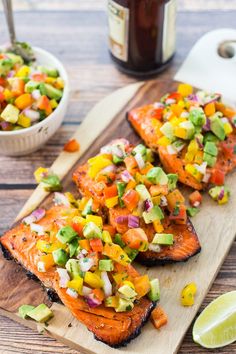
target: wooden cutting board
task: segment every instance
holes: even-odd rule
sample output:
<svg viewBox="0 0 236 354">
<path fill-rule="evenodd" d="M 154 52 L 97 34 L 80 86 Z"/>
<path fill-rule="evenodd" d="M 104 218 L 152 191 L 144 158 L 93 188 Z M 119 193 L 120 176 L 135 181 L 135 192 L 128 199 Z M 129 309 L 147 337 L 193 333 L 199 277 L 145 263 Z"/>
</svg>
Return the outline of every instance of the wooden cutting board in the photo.
<svg viewBox="0 0 236 354">
<path fill-rule="evenodd" d="M 232 182 L 236 174 L 231 174 L 227 179 L 227 183 L 230 187 L 232 195 L 229 204 L 220 207 L 205 194 L 201 212 L 192 220 L 199 236 L 202 246 L 202 252 L 185 263 L 154 267 L 150 269 L 137 265 L 141 272 L 160 279 L 161 287 L 161 299 L 160 303 L 168 314 L 169 323 L 158 332 L 149 322 L 143 329 L 141 335 L 130 343 L 125 349 L 121 348 L 119 352 L 124 353 L 169 354 L 176 353 L 186 332 L 197 312 L 230 248 L 235 236 L 235 212 L 236 184 Z M 99 148 L 114 138 L 123 137 L 128 139 L 133 143 L 137 143 L 139 139 L 130 126 L 126 119 L 126 112 L 134 107 L 158 100 L 165 93 L 176 88 L 177 82 L 158 80 L 128 86 L 115 92 L 96 105 L 88 115 L 77 131 L 74 136 L 80 142 L 81 151 L 71 154 L 62 152 L 52 167 L 52 171 L 60 176 L 63 182 L 64 191 L 77 191 L 71 179 L 72 173 L 77 164 L 84 162 L 87 158 L 97 153 Z M 26 273 L 19 265 L 0 256 L 0 289 L 5 289 L 0 291 L 0 312 L 5 315 L 32 328 L 36 328 L 36 323 L 20 319 L 16 313 L 18 307 L 23 303 L 36 304 L 47 301 L 56 314 L 44 331 L 68 345 L 85 353 L 91 353 L 108 354 L 117 353 L 117 349 L 113 349 L 94 339 L 92 334 L 85 327 L 76 320 L 64 306 L 48 301 L 45 293 L 39 283 L 27 278 Z M 41 186 L 38 186 L 18 216 L 18 220 L 38 206 L 47 207 L 51 205 L 52 195 L 47 195 Z M 198 290 L 194 306 L 190 308 L 185 308 L 180 305 L 180 292 L 185 285 L 192 281 L 196 282 Z"/>
</svg>

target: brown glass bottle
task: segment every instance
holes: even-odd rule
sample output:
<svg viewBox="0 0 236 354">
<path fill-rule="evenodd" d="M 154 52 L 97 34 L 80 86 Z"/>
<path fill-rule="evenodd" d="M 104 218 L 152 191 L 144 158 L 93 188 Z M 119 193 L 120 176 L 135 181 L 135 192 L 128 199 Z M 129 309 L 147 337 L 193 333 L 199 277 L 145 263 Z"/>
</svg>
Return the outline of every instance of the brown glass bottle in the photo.
<svg viewBox="0 0 236 354">
<path fill-rule="evenodd" d="M 175 51 L 175 29 L 176 7 L 176 0 L 108 0 L 109 43 L 112 58 L 121 70 L 133 75 L 140 76 L 149 76 L 164 69 L 172 59 Z"/>
</svg>

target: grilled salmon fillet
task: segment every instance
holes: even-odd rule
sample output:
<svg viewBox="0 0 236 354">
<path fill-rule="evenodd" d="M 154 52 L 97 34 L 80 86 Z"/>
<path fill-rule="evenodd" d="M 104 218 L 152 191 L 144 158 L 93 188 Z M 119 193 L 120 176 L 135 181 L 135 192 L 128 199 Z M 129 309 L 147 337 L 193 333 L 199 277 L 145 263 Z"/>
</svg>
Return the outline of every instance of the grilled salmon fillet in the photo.
<svg viewBox="0 0 236 354">
<path fill-rule="evenodd" d="M 174 235 L 174 245 L 162 247 L 161 252 L 156 252 L 149 250 L 148 251 L 139 253 L 137 259 L 141 263 L 149 266 L 173 262 L 185 261 L 196 254 L 200 252 L 201 248 L 200 243 L 192 224 L 188 218 L 186 223 L 179 225 L 174 221 L 170 220 L 168 211 L 166 209 L 165 214 L 165 220 L 163 224 L 163 229 L 162 233 L 169 233 Z M 132 212 L 125 206 L 121 207 L 117 205 L 110 208 L 106 206 L 106 199 L 104 193 L 104 185 L 100 188 L 100 183 L 89 177 L 89 163 L 85 164 L 80 166 L 73 172 L 73 180 L 76 184 L 78 189 L 82 195 L 88 198 L 91 198 L 103 208 L 104 212 L 108 219 L 110 224 L 114 227 L 118 233 L 123 234 L 129 229 L 128 223 L 121 225 L 117 222 L 117 218 L 122 217 L 127 217 Z M 140 227 L 144 230 L 148 237 L 148 241 L 151 242 L 156 232 L 152 224 L 145 224 L 141 219 L 140 223 Z M 115 167 L 114 173 L 116 177 L 113 183 L 120 180 L 120 176 L 125 169 L 125 168 L 122 164 Z M 130 151 L 131 147 L 130 145 L 127 151 Z"/>
<path fill-rule="evenodd" d="M 155 103 L 133 109 L 128 114 L 128 120 L 134 129 L 146 144 L 150 148 L 159 155 L 160 161 L 165 171 L 169 173 L 177 173 L 180 182 L 197 190 L 204 190 L 209 184 L 210 180 L 203 181 L 199 181 L 184 169 L 188 163 L 185 159 L 185 155 L 188 149 L 186 148 L 176 154 L 171 154 L 166 146 L 161 145 L 158 141 L 163 135 L 160 130 L 161 126 L 166 122 L 163 118 L 163 108 L 160 108 L 157 103 Z M 232 152 L 236 150 L 236 130 L 234 127 L 232 133 L 226 136 L 225 140 L 221 141 L 217 143 L 218 151 L 217 159 L 215 165 L 212 167 L 207 166 L 207 174 L 210 176 L 214 170 L 221 170 L 225 175 L 231 172 L 236 166 L 236 154 Z M 236 112 L 223 108 L 218 102 L 218 108 L 222 114 L 225 113 L 229 123 L 235 114 L 236 117 Z"/>
<path fill-rule="evenodd" d="M 39 251 L 36 246 L 37 240 L 47 238 L 47 236 L 38 236 L 37 233 L 31 231 L 29 226 L 21 223 L 3 235 L 0 239 L 2 246 L 12 255 L 15 260 L 32 273 L 40 280 L 45 287 L 55 290 L 63 304 L 71 311 L 73 315 L 91 331 L 97 339 L 107 344 L 112 347 L 118 347 L 126 345 L 132 339 L 139 335 L 141 328 L 147 320 L 155 304 L 146 298 L 142 298 L 136 302 L 132 310 L 124 313 L 116 313 L 112 308 L 108 308 L 102 305 L 91 309 L 83 297 L 73 298 L 66 293 L 66 289 L 59 287 L 58 274 L 54 266 L 46 272 L 40 272 L 37 267 L 37 262 L 40 256 Z M 61 206 L 55 206 L 46 212 L 46 215 L 37 223 L 49 231 L 53 228 L 64 224 L 64 216 L 68 208 Z"/>
</svg>

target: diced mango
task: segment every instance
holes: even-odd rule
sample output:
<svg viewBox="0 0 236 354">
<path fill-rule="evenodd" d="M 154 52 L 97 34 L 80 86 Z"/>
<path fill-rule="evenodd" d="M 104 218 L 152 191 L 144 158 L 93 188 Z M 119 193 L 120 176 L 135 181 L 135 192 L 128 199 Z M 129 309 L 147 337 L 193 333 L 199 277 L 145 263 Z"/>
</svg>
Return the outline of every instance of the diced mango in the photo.
<svg viewBox="0 0 236 354">
<path fill-rule="evenodd" d="M 46 168 L 40 167 L 34 172 L 34 176 L 37 183 L 40 183 L 42 179 L 44 176 L 44 175 L 48 174 L 48 169 Z"/>
<path fill-rule="evenodd" d="M 194 158 L 194 162 L 197 164 L 201 165 L 203 162 L 203 151 L 199 150 L 196 154 Z"/>
<path fill-rule="evenodd" d="M 127 265 L 132 262 L 131 261 L 128 256 L 119 245 L 112 243 L 106 243 L 103 250 L 103 255 L 107 256 L 118 263 L 128 266 Z"/>
<path fill-rule="evenodd" d="M 193 93 L 193 87 L 191 85 L 182 83 L 183 84 L 179 84 L 178 89 L 177 91 L 184 97 L 185 97 Z"/>
<path fill-rule="evenodd" d="M 25 77 L 29 76 L 30 71 L 30 67 L 25 65 L 21 67 L 20 68 L 17 72 L 15 76 L 18 77 Z"/>
<path fill-rule="evenodd" d="M 102 229 L 103 225 L 103 222 L 102 217 L 94 215 L 86 215 L 86 222 L 92 222 Z"/>
<path fill-rule="evenodd" d="M 67 283 L 67 287 L 70 288 L 75 289 L 73 290 L 77 291 L 81 296 L 82 294 L 83 278 L 79 276 L 76 276 L 75 278 Z"/>
<path fill-rule="evenodd" d="M 106 298 L 105 301 L 105 306 L 108 307 L 114 307 L 114 308 L 118 307 L 119 301 L 119 297 L 117 296 L 110 296 Z"/>
<path fill-rule="evenodd" d="M 32 104 L 32 99 L 31 94 L 27 93 L 23 94 L 17 97 L 15 101 L 15 106 L 21 110 L 22 110 L 28 107 Z"/>
<path fill-rule="evenodd" d="M 86 271 L 84 278 L 84 282 L 86 283 L 93 288 L 101 288 L 103 286 L 103 282 L 101 278 L 96 274 L 88 271 L 87 273 Z"/>
<path fill-rule="evenodd" d="M 94 179 L 99 172 L 104 168 L 112 164 L 112 163 L 111 159 L 106 156 L 106 157 L 103 155 L 98 155 L 88 160 L 89 167 L 88 174 L 90 178 Z"/>
<path fill-rule="evenodd" d="M 187 137 L 187 133 L 186 129 L 183 128 L 178 126 L 178 128 L 177 126 L 174 130 L 174 134 L 175 136 L 180 138 L 182 139 L 186 139 Z"/>
<path fill-rule="evenodd" d="M 162 225 L 160 220 L 157 220 L 153 222 L 153 225 L 156 233 L 160 233 L 163 232 L 164 228 L 163 225 Z"/>
<path fill-rule="evenodd" d="M 185 170 L 196 179 L 196 180 L 200 182 L 202 179 L 203 175 L 196 169 L 194 165 L 190 164 L 188 164 L 185 166 Z"/>
<path fill-rule="evenodd" d="M 230 123 L 225 123 L 224 126 L 224 130 L 226 135 L 228 135 L 232 133 L 233 131 L 233 129 Z"/>
<path fill-rule="evenodd" d="M 157 143 L 159 144 L 157 145 L 163 146 L 167 146 L 171 144 L 170 138 L 169 140 L 166 136 L 162 136 L 164 137 L 159 138 Z"/>
<path fill-rule="evenodd" d="M 138 298 L 140 298 L 144 296 L 149 292 L 150 288 L 150 283 L 148 275 L 144 275 L 142 276 L 136 277 L 134 278 L 134 282 L 135 290 L 138 295 Z"/>
<path fill-rule="evenodd" d="M 17 124 L 25 128 L 27 128 L 31 126 L 31 122 L 30 118 L 26 117 L 24 114 L 20 114 L 18 119 Z"/>
<path fill-rule="evenodd" d="M 119 200 L 119 198 L 120 197 L 116 196 L 105 200 L 105 204 L 107 208 L 111 208 L 118 204 Z"/>
<path fill-rule="evenodd" d="M 52 255 L 53 254 L 45 254 L 47 255 L 43 255 L 40 257 L 40 261 L 44 263 L 44 266 L 46 271 L 48 270 L 55 265 L 54 259 Z"/>
<path fill-rule="evenodd" d="M 112 275 L 117 285 L 123 284 L 123 282 L 127 279 L 128 279 L 129 276 L 128 275 L 126 272 L 121 272 L 123 273 L 116 273 Z"/>
<path fill-rule="evenodd" d="M 50 101 L 50 105 L 52 109 L 55 109 L 58 105 L 58 103 L 55 99 L 51 99 Z"/>
</svg>

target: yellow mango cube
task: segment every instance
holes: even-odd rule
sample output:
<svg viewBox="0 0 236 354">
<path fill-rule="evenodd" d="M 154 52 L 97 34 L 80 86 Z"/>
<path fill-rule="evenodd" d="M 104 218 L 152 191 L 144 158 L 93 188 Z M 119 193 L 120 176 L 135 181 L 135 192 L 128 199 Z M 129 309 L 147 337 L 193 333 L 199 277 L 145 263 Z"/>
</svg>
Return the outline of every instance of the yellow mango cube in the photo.
<svg viewBox="0 0 236 354">
<path fill-rule="evenodd" d="M 203 162 L 203 151 L 199 150 L 196 154 L 194 158 L 194 162 L 199 165 L 201 165 Z"/>
<path fill-rule="evenodd" d="M 98 226 L 98 227 L 102 229 L 103 227 L 103 222 L 102 217 L 94 215 L 86 215 L 86 222 L 92 222 Z"/>
<path fill-rule="evenodd" d="M 112 239 L 110 233 L 106 230 L 105 229 L 102 233 L 102 240 L 106 243 L 112 243 Z"/>
<path fill-rule="evenodd" d="M 46 168 L 40 167 L 34 172 L 34 176 L 37 183 L 40 183 L 43 177 L 48 174 L 48 169 Z"/>
<path fill-rule="evenodd" d="M 30 71 L 30 67 L 25 65 L 21 67 L 17 72 L 15 76 L 18 77 L 27 77 L 29 75 Z"/>
<path fill-rule="evenodd" d="M 159 144 L 157 145 L 163 146 L 167 146 L 171 144 L 170 138 L 169 140 L 166 136 L 162 136 L 164 137 L 159 138 L 157 143 Z"/>
<path fill-rule="evenodd" d="M 93 288 L 101 288 L 103 286 L 103 282 L 101 278 L 96 274 L 88 271 L 87 273 L 86 271 L 84 278 L 84 282 L 86 283 Z"/>
<path fill-rule="evenodd" d="M 233 129 L 230 123 L 225 123 L 224 126 L 224 130 L 226 135 L 228 135 L 232 133 L 233 131 Z"/>
<path fill-rule="evenodd" d="M 174 130 L 174 135 L 179 138 L 184 139 L 188 138 L 187 137 L 187 133 L 186 129 L 178 126 L 178 128 L 177 126 Z"/>
<path fill-rule="evenodd" d="M 74 289 L 77 293 L 78 292 L 81 296 L 82 294 L 83 278 L 79 276 L 76 276 L 75 278 L 67 283 L 67 287 L 70 288 Z"/>
<path fill-rule="evenodd" d="M 55 109 L 58 105 L 57 101 L 55 99 L 51 99 L 50 101 L 50 105 L 52 109 Z"/>
<path fill-rule="evenodd" d="M 124 281 L 129 278 L 127 273 L 125 272 L 121 272 L 123 273 L 117 273 L 112 275 L 114 280 L 115 280 L 116 284 L 121 285 L 119 284 L 123 284 Z"/>
<path fill-rule="evenodd" d="M 153 222 L 153 226 L 155 230 L 156 233 L 160 233 L 164 231 L 164 229 L 163 225 L 162 225 L 160 220 L 157 220 Z"/>
<path fill-rule="evenodd" d="M 184 97 L 185 97 L 193 93 L 193 87 L 191 85 L 187 84 L 179 84 L 178 89 L 177 91 Z"/>
<path fill-rule="evenodd" d="M 119 200 L 119 197 L 118 196 L 114 196 L 116 197 L 109 198 L 105 200 L 105 204 L 107 208 L 111 208 L 118 204 Z"/>
<path fill-rule="evenodd" d="M 46 77 L 45 82 L 52 85 L 56 82 L 57 79 L 53 77 Z"/>
<path fill-rule="evenodd" d="M 191 175 L 198 181 L 200 182 L 201 181 L 203 176 L 202 175 L 195 167 L 194 165 L 188 164 L 185 166 L 185 170 Z"/>
<path fill-rule="evenodd" d="M 31 122 L 30 118 L 26 117 L 24 114 L 20 114 L 18 119 L 17 124 L 25 128 L 27 128 L 31 126 Z"/>
</svg>

